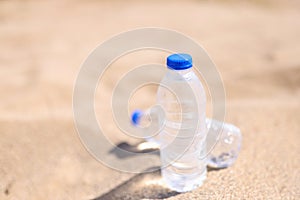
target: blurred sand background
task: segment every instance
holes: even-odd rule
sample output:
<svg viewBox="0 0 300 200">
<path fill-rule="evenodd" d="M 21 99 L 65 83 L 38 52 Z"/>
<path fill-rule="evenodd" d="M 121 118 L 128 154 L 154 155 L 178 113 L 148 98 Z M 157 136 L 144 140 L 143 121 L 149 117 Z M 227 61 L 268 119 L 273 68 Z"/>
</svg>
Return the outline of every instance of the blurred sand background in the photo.
<svg viewBox="0 0 300 200">
<path fill-rule="evenodd" d="M 0 155 L 0 199 L 155 199 L 159 198 L 178 199 L 300 199 L 300 31 L 300 1 L 273 1 L 269 0 L 241 1 L 121 1 L 66 1 L 11 1 L 1 0 L 0 5 Z M 209 171 L 207 179 L 202 187 L 188 193 L 177 194 L 160 187 L 159 172 L 150 174 L 141 175 L 122 173 L 105 167 L 88 154 L 78 138 L 73 121 L 72 108 L 72 95 L 73 85 L 82 62 L 95 47 L 113 35 L 127 30 L 146 26 L 153 26 L 177 30 L 193 38 L 205 48 L 218 67 L 223 79 L 227 96 L 226 121 L 235 124 L 241 128 L 243 135 L 243 147 L 239 158 L 233 167 L 217 171 Z M 111 137 L 118 131 L 109 117 L 103 117 L 102 113 L 110 112 L 108 101 L 112 89 L 119 76 L 134 65 L 153 60 L 161 63 L 161 53 L 148 51 L 124 58 L 114 64 L 103 81 L 102 89 L 98 92 L 99 102 L 96 106 L 98 115 Z M 153 103 L 154 87 L 137 94 L 136 105 L 146 107 Z"/>
</svg>

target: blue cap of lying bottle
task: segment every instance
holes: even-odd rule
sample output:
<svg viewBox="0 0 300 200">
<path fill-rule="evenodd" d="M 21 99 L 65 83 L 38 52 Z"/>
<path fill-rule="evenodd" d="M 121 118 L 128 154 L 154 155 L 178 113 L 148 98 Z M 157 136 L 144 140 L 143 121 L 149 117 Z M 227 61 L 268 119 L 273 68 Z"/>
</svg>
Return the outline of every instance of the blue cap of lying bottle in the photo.
<svg viewBox="0 0 300 200">
<path fill-rule="evenodd" d="M 132 113 L 131 118 L 131 120 L 132 124 L 136 126 L 139 125 L 140 118 L 142 117 L 143 113 L 141 110 L 136 110 Z"/>
<path fill-rule="evenodd" d="M 173 54 L 167 57 L 167 66 L 172 69 L 177 70 L 182 70 L 187 69 L 192 67 L 192 58 L 189 54 L 179 53 L 177 54 Z"/>
</svg>

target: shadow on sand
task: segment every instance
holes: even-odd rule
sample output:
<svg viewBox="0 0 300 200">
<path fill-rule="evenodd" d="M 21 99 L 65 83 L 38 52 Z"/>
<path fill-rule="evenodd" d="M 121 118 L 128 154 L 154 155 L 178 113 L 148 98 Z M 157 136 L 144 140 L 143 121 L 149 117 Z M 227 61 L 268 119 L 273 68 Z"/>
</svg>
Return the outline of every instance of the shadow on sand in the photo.
<svg viewBox="0 0 300 200">
<path fill-rule="evenodd" d="M 158 167 L 153 167 L 153 172 L 142 173 L 136 175 L 127 181 L 118 186 L 106 193 L 100 196 L 93 199 L 94 200 L 121 200 L 128 199 L 132 200 L 137 199 L 164 199 L 181 194 L 171 190 L 166 187 L 163 182 L 161 177 L 161 173 Z M 139 150 L 138 145 L 131 145 L 127 143 L 121 143 L 114 148 L 121 148 L 128 151 L 135 152 L 150 152 L 157 149 L 151 147 L 148 149 Z M 115 155 L 120 159 L 125 158 L 121 155 Z M 208 168 L 208 172 L 216 170 L 217 169 Z M 115 154 L 115 149 L 111 149 L 110 153 Z M 152 171 L 151 169 L 146 171 Z"/>
<path fill-rule="evenodd" d="M 158 171 L 140 174 L 137 175 L 103 195 L 96 198 L 93 200 L 105 200 L 138 199 L 164 199 L 173 196 L 174 196 L 180 193 L 178 193 L 169 189 L 163 185 L 160 173 L 160 170 L 156 170 Z"/>
</svg>

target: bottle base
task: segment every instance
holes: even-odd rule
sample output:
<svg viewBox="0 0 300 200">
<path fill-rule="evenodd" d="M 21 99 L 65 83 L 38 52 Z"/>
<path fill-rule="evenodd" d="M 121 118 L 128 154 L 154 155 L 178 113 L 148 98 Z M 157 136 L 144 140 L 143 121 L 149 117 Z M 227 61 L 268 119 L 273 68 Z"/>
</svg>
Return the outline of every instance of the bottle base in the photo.
<svg viewBox="0 0 300 200">
<path fill-rule="evenodd" d="M 173 172 L 171 173 L 166 170 L 162 170 L 162 174 L 164 181 L 169 188 L 177 192 L 184 193 L 182 192 L 187 192 L 195 189 L 203 185 L 203 183 L 206 178 L 206 176 L 207 170 L 205 169 L 202 173 L 190 174 L 188 175 L 176 174 Z"/>
</svg>

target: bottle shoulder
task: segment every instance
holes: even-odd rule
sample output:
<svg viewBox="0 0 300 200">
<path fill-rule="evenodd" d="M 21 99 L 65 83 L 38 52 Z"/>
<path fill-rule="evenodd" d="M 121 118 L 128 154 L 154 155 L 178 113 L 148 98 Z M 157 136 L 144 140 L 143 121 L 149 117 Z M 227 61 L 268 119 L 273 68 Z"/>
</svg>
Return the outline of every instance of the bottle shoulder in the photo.
<svg viewBox="0 0 300 200">
<path fill-rule="evenodd" d="M 193 71 L 184 74 L 184 76 L 181 74 L 172 73 L 167 73 L 163 79 L 162 80 L 157 92 L 157 100 L 158 102 L 167 100 L 168 98 L 168 101 L 174 99 L 193 99 L 195 96 L 199 104 L 205 104 L 206 100 L 206 97 L 205 90 L 200 80 Z"/>
<path fill-rule="evenodd" d="M 159 86 L 159 91 L 163 91 L 167 88 L 177 91 L 186 89 L 188 87 L 192 88 L 194 90 L 200 91 L 198 90 L 204 91 L 204 87 L 202 83 L 196 74 L 191 70 L 188 72 L 183 74 L 179 72 L 174 71 L 170 71 L 166 73 L 166 74 L 161 81 L 160 88 Z"/>
</svg>

